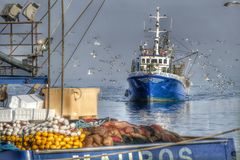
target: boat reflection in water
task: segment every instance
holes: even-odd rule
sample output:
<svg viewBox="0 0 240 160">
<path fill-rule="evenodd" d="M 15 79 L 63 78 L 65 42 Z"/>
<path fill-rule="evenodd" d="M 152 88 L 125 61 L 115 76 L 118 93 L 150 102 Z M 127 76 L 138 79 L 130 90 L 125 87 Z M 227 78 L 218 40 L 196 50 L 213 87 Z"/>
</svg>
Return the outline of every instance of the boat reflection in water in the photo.
<svg viewBox="0 0 240 160">
<path fill-rule="evenodd" d="M 143 110 L 151 112 L 157 112 L 155 111 L 162 112 L 172 112 L 181 110 L 185 106 L 189 106 L 189 103 L 187 102 L 152 102 L 148 103 L 142 102 L 143 103 L 131 102 L 127 102 L 126 104 L 132 111 L 137 110 L 135 111 L 142 110 Z"/>
<path fill-rule="evenodd" d="M 188 115 L 190 106 L 188 101 L 184 101 L 186 102 L 159 102 L 145 103 L 127 102 L 126 104 L 127 108 L 127 112 L 129 113 L 130 117 L 129 117 L 134 123 L 141 124 L 155 123 L 162 125 L 164 128 L 169 129 L 174 129 L 177 124 L 177 123 L 183 116 L 184 115 Z"/>
</svg>

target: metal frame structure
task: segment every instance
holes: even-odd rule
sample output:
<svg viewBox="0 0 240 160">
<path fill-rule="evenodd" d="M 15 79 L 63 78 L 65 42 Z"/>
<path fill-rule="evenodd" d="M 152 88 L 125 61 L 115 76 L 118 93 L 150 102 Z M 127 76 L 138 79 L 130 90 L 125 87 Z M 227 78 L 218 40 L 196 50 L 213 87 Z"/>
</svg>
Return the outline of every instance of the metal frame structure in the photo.
<svg viewBox="0 0 240 160">
<path fill-rule="evenodd" d="M 21 22 L 13 21 L 7 22 L 0 22 L 0 26 L 4 26 L 0 34 L 0 39 L 6 39 L 7 43 L 0 43 L 0 51 L 1 53 L 0 60 L 5 63 L 0 63 L 0 84 L 7 84 L 11 83 L 20 84 L 30 83 L 35 84 L 35 83 L 46 84 L 47 82 L 45 76 L 37 76 L 39 67 L 38 66 L 38 57 L 42 57 L 43 55 L 35 50 L 35 47 L 39 45 L 38 42 L 38 38 L 42 33 L 38 32 L 38 26 L 43 22 L 39 21 L 19 21 Z M 25 37 L 29 36 L 28 43 L 14 43 L 15 37 L 20 35 L 25 36 Z M 18 47 L 24 47 L 25 50 L 27 45 L 28 51 L 26 51 L 26 54 L 22 53 L 20 54 L 15 52 Z M 29 32 L 23 31 L 15 31 L 19 25 L 27 26 L 24 28 L 29 28 Z M 9 52 L 5 53 L 1 52 L 1 48 L 2 47 L 9 47 Z M 27 63 L 26 65 L 18 58 L 26 59 Z M 20 73 L 15 73 L 15 71 L 20 71 Z M 29 80 L 30 77 L 33 80 Z"/>
</svg>

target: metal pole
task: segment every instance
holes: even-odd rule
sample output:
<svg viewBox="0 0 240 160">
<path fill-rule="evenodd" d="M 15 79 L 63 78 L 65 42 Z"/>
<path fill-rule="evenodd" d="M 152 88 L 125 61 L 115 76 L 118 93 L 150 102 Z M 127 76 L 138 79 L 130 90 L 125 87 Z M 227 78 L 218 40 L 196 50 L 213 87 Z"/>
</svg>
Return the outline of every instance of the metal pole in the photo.
<svg viewBox="0 0 240 160">
<path fill-rule="evenodd" d="M 35 54 L 35 59 L 34 58 L 35 62 L 35 67 L 36 67 L 35 71 L 35 75 L 39 74 L 38 73 L 38 55 L 36 55 L 37 54 L 35 51 L 34 56 Z M 34 27 L 35 29 L 36 30 L 32 33 L 35 35 L 35 42 L 37 45 L 38 37 L 38 33 L 37 35 L 38 29 L 38 24 L 36 23 Z"/>
<path fill-rule="evenodd" d="M 10 26 L 10 51 L 9 56 L 12 52 L 13 48 L 13 27 L 11 23 Z M 11 75 L 13 75 L 13 68 L 11 68 Z"/>
<path fill-rule="evenodd" d="M 61 65 L 62 69 L 61 84 L 61 116 L 63 116 L 63 111 L 64 95 L 64 0 L 61 0 L 61 4 L 62 16 L 62 67 Z"/>
<path fill-rule="evenodd" d="M 48 106 L 47 104 L 47 110 L 46 119 L 48 118 L 50 105 L 50 95 L 51 79 L 51 72 L 50 74 L 51 68 L 50 68 L 51 66 L 51 47 L 50 49 L 51 45 L 50 46 L 51 42 L 50 44 L 51 32 L 51 22 L 50 24 L 51 20 L 51 0 L 48 0 L 48 92 L 47 96 L 48 94 L 47 102 Z"/>
<path fill-rule="evenodd" d="M 11 53 L 13 48 L 12 49 L 13 39 L 13 28 L 11 23 L 10 25 L 10 35 L 9 33 L 10 37 L 10 51 L 9 55 Z"/>
<path fill-rule="evenodd" d="M 32 63 L 32 67 L 34 67 L 34 54 L 33 56 L 34 52 L 34 44 L 33 46 L 34 42 L 34 37 L 32 33 L 31 36 L 31 52 L 32 58 L 31 56 Z M 33 34 L 33 30 L 34 26 L 33 28 L 34 22 L 32 22 L 31 26 L 31 30 Z M 32 74 L 33 77 L 34 75 L 35 69 L 33 69 Z"/>
</svg>

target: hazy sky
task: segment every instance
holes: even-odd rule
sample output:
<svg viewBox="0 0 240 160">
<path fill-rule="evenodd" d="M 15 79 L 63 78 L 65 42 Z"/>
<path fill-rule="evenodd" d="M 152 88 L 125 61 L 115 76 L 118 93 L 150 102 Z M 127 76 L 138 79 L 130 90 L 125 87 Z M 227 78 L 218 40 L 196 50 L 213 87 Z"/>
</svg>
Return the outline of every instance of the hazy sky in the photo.
<svg viewBox="0 0 240 160">
<path fill-rule="evenodd" d="M 136 55 L 139 45 L 143 42 L 147 41 L 150 47 L 152 44 L 151 33 L 144 33 L 143 28 L 143 22 L 146 21 L 147 26 L 151 27 L 153 23 L 148 20 L 148 16 L 155 13 L 155 9 L 158 5 L 162 14 L 165 14 L 173 19 L 173 26 L 171 34 L 171 38 L 178 50 L 186 51 L 198 49 L 203 55 L 198 57 L 194 66 L 190 74 L 194 85 L 200 84 L 219 85 L 226 85 L 234 82 L 238 85 L 240 81 L 240 76 L 239 72 L 240 64 L 240 35 L 240 21 L 239 17 L 240 13 L 240 7 L 223 7 L 225 0 L 128 0 L 106 0 L 105 4 L 83 40 L 73 58 L 67 67 L 65 77 L 67 86 L 79 86 L 83 87 L 87 86 L 96 85 L 94 86 L 113 84 L 127 87 L 127 77 L 131 61 Z M 66 39 L 66 55 L 65 60 L 69 57 L 103 0 L 95 0 L 71 32 Z M 65 26 L 66 30 L 70 27 L 75 19 L 83 10 L 91 0 L 65 0 L 66 7 L 70 5 L 65 15 L 66 19 Z M 60 65 L 60 46 L 52 57 L 52 62 L 53 66 L 52 71 L 54 77 L 58 74 Z M 60 19 L 60 0 L 52 11 L 52 26 L 51 30 L 53 31 Z M 38 20 L 46 12 L 47 6 L 47 0 L 34 0 L 42 6 L 38 13 Z M 52 45 L 52 49 L 59 42 L 61 34 L 61 27 L 59 26 L 53 36 L 54 40 Z M 42 37 L 47 36 L 47 19 L 45 18 L 39 30 L 44 33 Z M 27 0 L 0 0 L 1 5 L 12 2 L 24 4 Z M 168 26 L 170 20 L 163 20 L 164 26 Z M 23 52 L 23 49 L 18 49 L 17 53 Z M 180 57 L 185 54 L 176 52 Z M 3 52 L 7 48 L 0 48 Z M 42 70 L 46 74 L 46 67 Z M 1 37 L 0 42 L 4 41 Z M 210 80 L 206 81 L 207 76 Z M 19 17 L 23 20 L 25 18 Z"/>
</svg>

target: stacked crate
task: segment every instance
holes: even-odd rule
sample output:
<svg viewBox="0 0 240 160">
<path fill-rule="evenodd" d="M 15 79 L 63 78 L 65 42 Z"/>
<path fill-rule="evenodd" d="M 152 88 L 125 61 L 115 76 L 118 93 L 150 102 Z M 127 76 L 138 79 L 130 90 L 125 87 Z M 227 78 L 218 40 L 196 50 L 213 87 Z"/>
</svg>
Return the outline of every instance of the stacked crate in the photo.
<svg viewBox="0 0 240 160">
<path fill-rule="evenodd" d="M 22 95 L 12 96 L 9 104 L 9 108 L 0 109 L 0 122 L 7 122 L 19 120 L 43 120 L 46 118 L 47 114 L 47 109 L 43 109 L 44 101 L 36 95 L 32 94 L 28 95 Z M 55 110 L 51 109 L 50 109 L 48 114 L 48 118 L 56 116 L 55 115 Z"/>
<path fill-rule="evenodd" d="M 0 122 L 9 122 L 13 120 L 13 109 L 9 109 L 1 108 L 0 111 Z"/>
</svg>

